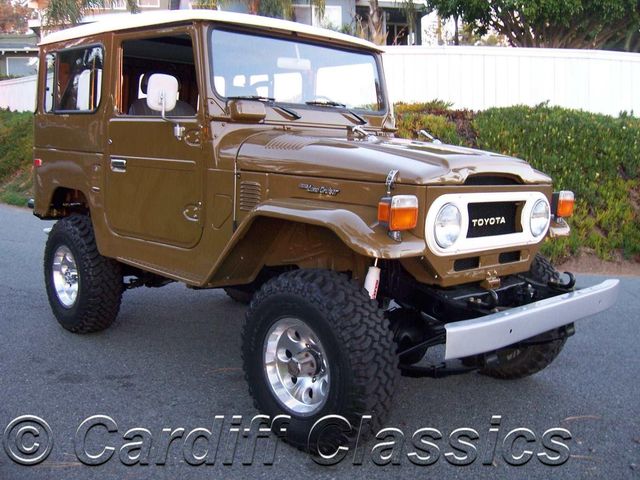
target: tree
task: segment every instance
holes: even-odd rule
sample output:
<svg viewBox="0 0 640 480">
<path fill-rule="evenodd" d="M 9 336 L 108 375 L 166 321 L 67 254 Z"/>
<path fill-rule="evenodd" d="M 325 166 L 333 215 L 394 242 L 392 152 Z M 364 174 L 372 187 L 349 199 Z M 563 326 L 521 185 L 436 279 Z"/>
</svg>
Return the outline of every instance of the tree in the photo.
<svg viewBox="0 0 640 480">
<path fill-rule="evenodd" d="M 612 42 L 624 41 L 630 31 L 640 29 L 640 1 L 635 0 L 449 0 L 427 0 L 428 5 L 446 17 L 452 16 L 455 11 L 462 16 L 463 20 L 473 25 L 474 31 L 479 34 L 484 34 L 491 30 L 504 35 L 512 46 L 564 48 L 601 48 Z"/>
<path fill-rule="evenodd" d="M 0 32 L 5 33 L 25 33 L 28 29 L 28 20 L 31 10 L 23 4 L 19 3 L 15 3 L 10 0 L 0 0 Z"/>
<path fill-rule="evenodd" d="M 429 1 L 428 5 L 433 11 L 433 9 L 437 10 L 439 16 L 444 20 L 451 18 L 453 18 L 455 27 L 454 38 L 454 45 L 460 45 L 459 36 L 459 24 L 460 18 L 462 18 L 464 14 L 464 7 L 466 2 L 459 0 L 437 0 L 435 1 Z"/>
<path fill-rule="evenodd" d="M 625 33 L 624 37 L 616 38 L 612 39 L 612 41 L 605 45 L 604 49 L 614 50 L 618 50 L 622 51 L 640 53 L 640 29 L 636 26 L 634 26 Z"/>
<path fill-rule="evenodd" d="M 379 4 L 379 0 L 369 0 L 369 8 L 368 17 L 365 18 L 367 29 L 367 35 L 369 40 L 378 45 L 387 45 L 387 33 L 385 30 L 384 17 L 385 13 Z M 419 11 L 424 11 L 424 8 L 415 4 L 413 0 L 394 0 L 394 3 L 398 4 L 405 16 L 407 23 L 407 34 L 412 35 L 414 26 Z"/>
<path fill-rule="evenodd" d="M 369 0 L 369 13 L 367 25 L 368 27 L 369 39 L 374 43 L 378 45 L 385 45 L 386 41 L 387 33 L 384 29 L 384 12 L 379 6 L 378 0 Z"/>
<path fill-rule="evenodd" d="M 100 10 L 113 7 L 116 2 L 113 0 L 50 0 L 46 9 L 44 16 L 44 23 L 48 26 L 62 26 L 77 25 L 86 14 L 96 10 Z M 126 6 L 130 12 L 135 13 L 138 9 L 136 0 L 125 0 Z"/>
<path fill-rule="evenodd" d="M 48 25 L 74 25 L 79 23 L 83 16 L 94 10 L 98 10 L 112 7 L 116 0 L 50 0 L 45 13 L 45 20 Z M 243 0 L 247 6 L 249 13 L 281 18 L 291 18 L 293 13 L 293 5 L 292 0 Z M 193 8 L 208 9 L 215 9 L 224 4 L 224 0 L 196 0 L 193 4 Z M 324 16 L 325 0 L 310 0 L 310 4 L 316 7 L 317 15 Z M 127 9 L 133 13 L 138 11 L 136 0 L 126 0 Z"/>
</svg>

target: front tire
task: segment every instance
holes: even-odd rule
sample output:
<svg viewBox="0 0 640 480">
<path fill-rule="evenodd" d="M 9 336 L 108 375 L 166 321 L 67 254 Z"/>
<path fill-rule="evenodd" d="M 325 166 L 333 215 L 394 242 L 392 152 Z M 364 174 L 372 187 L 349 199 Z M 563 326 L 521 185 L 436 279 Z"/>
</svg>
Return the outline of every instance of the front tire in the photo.
<svg viewBox="0 0 640 480">
<path fill-rule="evenodd" d="M 46 244 L 44 258 L 44 268 L 45 284 L 49 302 L 53 312 L 62 327 L 74 333 L 88 333 L 100 331 L 110 326 L 117 316 L 120 307 L 123 290 L 123 282 L 120 264 L 114 260 L 102 256 L 98 251 L 90 217 L 83 215 L 73 215 L 58 221 L 51 230 Z"/>
<path fill-rule="evenodd" d="M 348 443 L 353 440 L 363 415 L 373 415 L 369 426 L 372 431 L 383 422 L 389 410 L 397 374 L 397 357 L 388 321 L 378 306 L 361 287 L 343 275 L 324 270 L 297 270 L 282 274 L 266 283 L 255 296 L 247 313 L 242 335 L 242 354 L 244 370 L 250 393 L 258 409 L 273 418 L 281 413 L 292 417 L 287 427 L 286 441 L 300 448 L 307 448 L 308 435 L 316 421 L 330 414 L 340 415 L 348 420 L 353 428 L 352 432 L 337 434 L 323 439 L 332 445 Z M 312 453 L 319 444 L 309 446 Z"/>
</svg>

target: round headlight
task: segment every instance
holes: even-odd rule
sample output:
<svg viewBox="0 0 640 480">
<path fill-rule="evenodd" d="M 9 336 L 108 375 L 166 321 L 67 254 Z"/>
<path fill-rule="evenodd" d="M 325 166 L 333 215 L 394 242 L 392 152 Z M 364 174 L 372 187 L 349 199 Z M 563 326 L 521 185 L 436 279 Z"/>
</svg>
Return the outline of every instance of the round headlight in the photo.
<svg viewBox="0 0 640 480">
<path fill-rule="evenodd" d="M 457 240 L 461 232 L 461 214 L 459 210 L 454 204 L 448 203 L 440 209 L 436 217 L 434 229 L 435 239 L 438 245 L 442 248 L 447 248 L 453 245 Z"/>
<path fill-rule="evenodd" d="M 530 225 L 531 232 L 534 237 L 540 237 L 546 230 L 550 220 L 550 210 L 548 202 L 541 199 L 536 201 L 531 212 Z"/>
</svg>

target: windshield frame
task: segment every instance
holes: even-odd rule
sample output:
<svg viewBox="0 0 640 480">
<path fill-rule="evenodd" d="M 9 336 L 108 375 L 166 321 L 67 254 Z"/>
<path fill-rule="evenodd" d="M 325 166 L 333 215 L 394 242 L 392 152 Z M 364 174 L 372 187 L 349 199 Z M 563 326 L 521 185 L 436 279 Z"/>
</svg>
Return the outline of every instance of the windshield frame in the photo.
<svg viewBox="0 0 640 480">
<path fill-rule="evenodd" d="M 216 30 L 282 40 L 291 41 L 353 53 L 368 55 L 372 57 L 375 65 L 382 103 L 380 110 L 371 110 L 345 106 L 346 107 L 314 105 L 303 103 L 295 103 L 279 101 L 265 101 L 257 100 L 269 106 L 276 106 L 280 105 L 298 110 L 310 110 L 324 112 L 336 112 L 340 113 L 353 111 L 365 116 L 383 117 L 389 114 L 389 101 L 381 55 L 378 51 L 361 47 L 347 45 L 333 41 L 329 39 L 325 40 L 320 39 L 316 40 L 285 32 L 264 31 L 256 28 L 216 23 L 212 23 L 209 27 L 206 35 L 207 43 L 207 58 L 209 65 L 207 82 L 215 97 L 225 103 L 232 100 L 228 97 L 221 95 L 215 87 L 214 76 L 214 61 L 215 49 L 213 43 L 213 32 Z"/>
</svg>

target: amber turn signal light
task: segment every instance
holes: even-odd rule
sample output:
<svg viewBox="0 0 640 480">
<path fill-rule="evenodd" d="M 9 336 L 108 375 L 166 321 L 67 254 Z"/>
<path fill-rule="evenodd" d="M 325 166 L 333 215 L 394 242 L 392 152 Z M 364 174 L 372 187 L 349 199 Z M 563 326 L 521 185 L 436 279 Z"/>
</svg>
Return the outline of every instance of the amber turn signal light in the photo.
<svg viewBox="0 0 640 480">
<path fill-rule="evenodd" d="M 378 205 L 378 221 L 388 226 L 389 230 L 394 231 L 408 230 L 413 229 L 417 225 L 418 213 L 418 200 L 416 196 L 412 195 L 396 195 L 394 196 L 386 196 L 381 199 Z"/>
<path fill-rule="evenodd" d="M 570 191 L 561 191 L 553 193 L 552 202 L 552 211 L 556 217 L 566 218 L 572 216 L 574 208 L 574 193 Z"/>
</svg>

